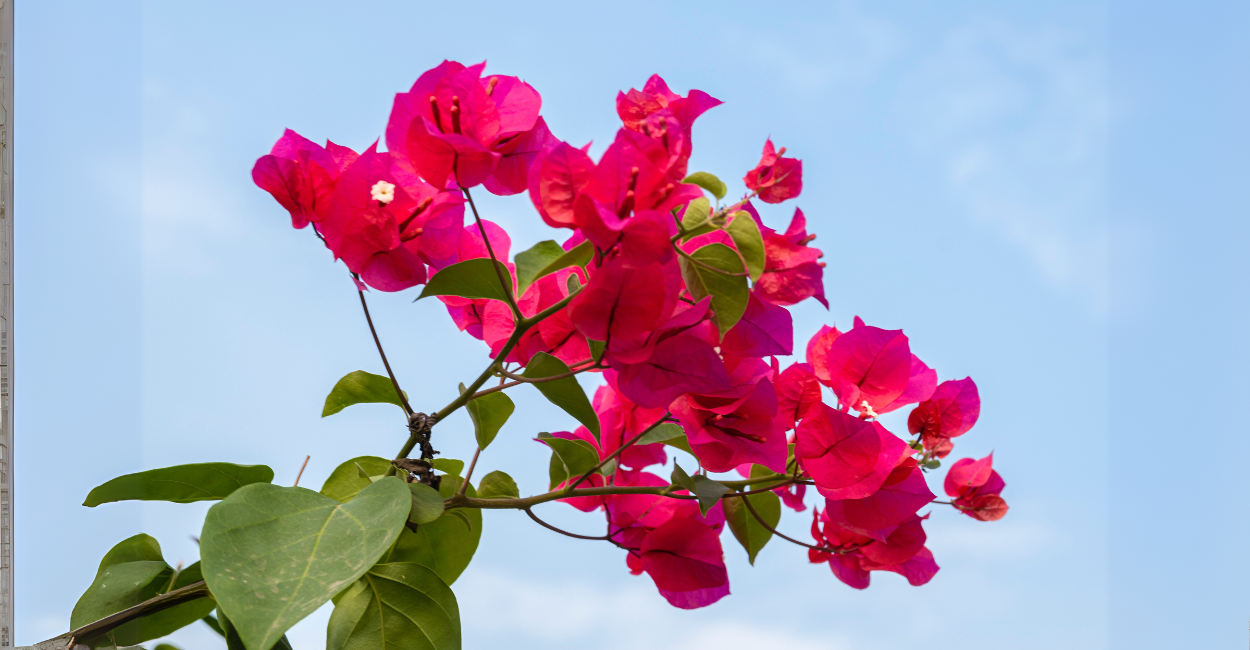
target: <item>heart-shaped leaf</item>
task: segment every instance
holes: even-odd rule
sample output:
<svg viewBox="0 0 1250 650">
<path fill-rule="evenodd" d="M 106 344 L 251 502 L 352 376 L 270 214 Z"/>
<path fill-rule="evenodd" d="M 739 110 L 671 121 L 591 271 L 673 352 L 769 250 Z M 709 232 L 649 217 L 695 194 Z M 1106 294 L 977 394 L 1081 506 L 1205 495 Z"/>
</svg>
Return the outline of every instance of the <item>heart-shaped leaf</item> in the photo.
<svg viewBox="0 0 1250 650">
<path fill-rule="evenodd" d="M 694 184 L 710 192 L 719 200 L 724 198 L 727 193 L 727 185 L 716 176 L 710 173 L 700 171 L 689 175 L 681 182 Z"/>
<path fill-rule="evenodd" d="M 575 377 L 570 376 L 562 379 L 532 383 L 548 400 L 576 419 L 598 438 L 600 429 L 598 417 L 584 391 Z M 556 376 L 570 372 L 569 367 L 561 360 L 544 352 L 538 352 L 532 356 L 523 373 L 524 378 L 535 379 Z"/>
<path fill-rule="evenodd" d="M 91 508 L 104 503 L 128 500 L 152 500 L 185 503 L 207 500 L 220 500 L 246 484 L 271 482 L 274 474 L 271 468 L 262 465 L 246 466 L 227 463 L 198 463 L 155 469 L 117 477 L 91 490 L 83 505 Z"/>
<path fill-rule="evenodd" d="M 337 599 L 328 625 L 327 650 L 461 650 L 461 634 L 458 605 L 451 589 L 429 568 L 413 563 L 388 563 L 376 565 Z"/>
<path fill-rule="evenodd" d="M 444 513 L 444 500 L 440 493 L 429 486 L 419 483 L 407 483 L 411 492 L 412 502 L 408 521 L 418 524 L 424 524 L 432 522 L 439 518 Z"/>
<path fill-rule="evenodd" d="M 323 409 L 322 418 L 339 412 L 348 406 L 363 403 L 388 403 L 403 407 L 401 399 L 389 377 L 378 375 L 358 370 L 346 375 L 338 381 L 326 399 Z"/>
<path fill-rule="evenodd" d="M 337 467 L 326 480 L 319 493 L 345 504 L 349 501 L 372 482 L 369 477 L 385 474 L 391 465 L 390 461 L 379 457 L 369 456 L 362 456 L 345 461 Z M 365 476 L 360 476 L 363 470 Z"/>
<path fill-rule="evenodd" d="M 479 482 L 478 492 L 479 498 L 488 499 L 496 499 L 519 498 L 519 489 L 514 479 L 506 473 L 498 470 L 489 473 Z"/>
<path fill-rule="evenodd" d="M 553 454 L 549 464 L 550 488 L 554 489 L 557 485 L 571 479 L 576 479 L 592 469 L 599 461 L 599 455 L 589 443 L 583 440 L 572 440 L 553 436 L 549 433 L 543 432 L 538 434 L 536 439 L 552 449 Z"/>
<path fill-rule="evenodd" d="M 683 213 L 681 224 L 683 242 L 687 241 L 693 237 L 713 231 L 717 229 L 711 222 L 711 206 L 709 201 L 705 198 L 700 197 L 690 202 Z"/>
<path fill-rule="evenodd" d="M 762 234 L 757 223 L 751 215 L 744 211 L 737 211 L 725 231 L 730 235 L 738 251 L 745 262 L 752 281 L 758 281 L 764 271 L 766 259 L 765 250 Z"/>
<path fill-rule="evenodd" d="M 437 272 L 429 281 L 417 300 L 430 296 L 450 295 L 473 299 L 491 299 L 506 301 L 508 292 L 512 290 L 511 272 L 500 262 L 494 261 L 489 258 L 475 258 L 448 266 Z M 506 284 L 506 288 L 500 284 L 501 276 Z"/>
<path fill-rule="evenodd" d="M 681 426 L 671 422 L 667 422 L 657 426 L 645 434 L 634 444 L 639 445 L 667 442 L 680 437 L 684 437 L 684 432 Z"/>
<path fill-rule="evenodd" d="M 432 569 L 448 585 L 453 584 L 469 564 L 478 546 L 482 531 L 482 514 L 480 510 L 457 508 L 446 512 L 434 522 L 420 525 L 415 533 L 405 528 L 385 562 L 413 562 Z M 459 487 L 463 479 L 449 475 L 442 478 L 439 492 L 445 498 L 451 497 Z M 478 496 L 471 483 L 466 489 L 466 495 L 472 498 Z"/>
<path fill-rule="evenodd" d="M 393 544 L 407 520 L 413 499 L 407 485 L 395 476 L 371 483 L 346 504 L 304 488 L 253 484 L 240 489 L 208 510 L 201 537 L 202 570 L 212 593 L 250 650 L 265 650 L 277 643 L 288 629 L 366 573 Z"/>
<path fill-rule="evenodd" d="M 692 478 L 694 485 L 694 493 L 698 500 L 702 514 L 704 515 L 731 489 L 726 486 L 701 474 L 697 474 Z"/>
<path fill-rule="evenodd" d="M 683 256 L 679 258 L 682 276 L 693 299 L 697 301 L 708 295 L 712 296 L 711 302 L 714 312 L 714 318 L 722 335 L 735 325 L 745 312 L 750 294 L 742 260 L 732 248 L 720 243 L 714 243 L 701 247 L 689 255 L 695 262 Z"/>
<path fill-rule="evenodd" d="M 758 553 L 766 545 L 773 535 L 749 510 L 743 501 L 750 498 L 750 505 L 769 526 L 775 529 L 781 517 L 781 505 L 779 497 L 774 492 L 764 492 L 743 497 L 725 498 L 722 503 L 727 523 L 735 537 L 747 552 L 749 561 L 752 565 Z"/>
<path fill-rule="evenodd" d="M 480 449 L 486 449 L 515 410 L 515 406 L 512 400 L 502 392 L 494 392 L 469 401 L 465 406 L 474 425 L 477 444 Z"/>
</svg>

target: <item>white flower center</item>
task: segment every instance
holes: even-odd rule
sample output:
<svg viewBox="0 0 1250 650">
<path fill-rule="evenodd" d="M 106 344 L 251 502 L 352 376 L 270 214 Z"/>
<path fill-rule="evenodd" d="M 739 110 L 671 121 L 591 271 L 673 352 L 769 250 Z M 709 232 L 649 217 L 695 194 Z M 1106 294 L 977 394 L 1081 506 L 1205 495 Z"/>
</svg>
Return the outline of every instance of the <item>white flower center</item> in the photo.
<svg viewBox="0 0 1250 650">
<path fill-rule="evenodd" d="M 861 404 L 860 409 L 861 413 L 871 418 L 877 418 L 878 414 L 874 411 L 868 402 L 865 399 Z"/>
<path fill-rule="evenodd" d="M 395 185 L 380 179 L 371 189 L 371 198 L 383 204 L 387 204 L 394 200 L 394 193 Z"/>
</svg>

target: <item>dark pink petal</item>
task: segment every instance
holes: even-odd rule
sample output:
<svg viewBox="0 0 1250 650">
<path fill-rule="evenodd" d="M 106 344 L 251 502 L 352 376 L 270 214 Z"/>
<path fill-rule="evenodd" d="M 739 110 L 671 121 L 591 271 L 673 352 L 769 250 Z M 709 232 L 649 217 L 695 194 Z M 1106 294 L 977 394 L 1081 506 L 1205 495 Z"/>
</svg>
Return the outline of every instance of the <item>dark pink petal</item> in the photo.
<svg viewBox="0 0 1250 650">
<path fill-rule="evenodd" d="M 496 195 L 512 195 L 525 191 L 528 185 L 530 168 L 542 152 L 558 144 L 559 140 L 552 135 L 543 119 L 538 117 L 536 125 L 531 129 L 517 135 L 501 145 L 497 149 L 500 154 L 500 159 L 493 172 L 483 183 L 487 190 Z"/>
<path fill-rule="evenodd" d="M 963 496 L 986 484 L 993 472 L 993 453 L 977 461 L 970 458 L 960 459 L 951 466 L 945 478 L 944 489 L 947 495 L 954 497 Z"/>
<path fill-rule="evenodd" d="M 576 198 L 589 184 L 595 169 L 594 163 L 584 151 L 562 142 L 548 152 L 539 154 L 532 163 L 528 182 L 530 198 L 545 222 L 552 227 L 575 228 L 574 207 Z"/>
<path fill-rule="evenodd" d="M 782 307 L 763 301 L 753 292 L 750 296 L 745 313 L 736 325 L 725 334 L 721 344 L 722 353 L 735 356 L 748 357 L 761 357 L 773 355 L 789 355 L 793 353 L 793 328 L 792 317 L 788 310 Z"/>
<path fill-rule="evenodd" d="M 937 373 L 913 354 L 912 356 L 910 376 L 907 387 L 901 395 L 888 405 L 876 412 L 880 414 L 891 412 L 909 404 L 913 404 L 927 400 L 933 395 L 937 385 Z"/>
<path fill-rule="evenodd" d="M 864 402 L 875 412 L 901 397 L 907 388 L 911 377 L 911 354 L 907 337 L 899 330 L 887 330 L 865 326 L 855 328 L 837 337 L 830 345 L 826 356 L 817 355 L 810 361 L 818 378 L 837 394 L 843 407 L 849 407 L 864 412 Z"/>
<path fill-rule="evenodd" d="M 977 496 L 971 499 L 959 499 L 955 501 L 956 505 L 962 513 L 980 521 L 995 521 L 1001 519 L 1007 514 L 1009 507 L 1003 498 L 996 494 L 986 494 Z"/>
<path fill-rule="evenodd" d="M 772 491 L 779 495 L 785 505 L 797 512 L 801 512 L 805 511 L 807 507 L 804 502 L 807 485 L 799 484 L 775 489 Z"/>
<path fill-rule="evenodd" d="M 795 455 L 803 469 L 811 475 L 820 493 L 830 499 L 859 499 L 872 496 L 888 481 L 897 464 L 911 451 L 905 442 L 890 433 L 877 423 L 859 419 L 820 403 L 810 409 L 796 430 Z"/>
<path fill-rule="evenodd" d="M 953 380 L 944 382 L 936 388 L 931 397 L 924 401 L 909 415 L 908 424 L 909 431 L 929 437 L 953 438 L 966 433 L 978 420 L 980 409 L 980 400 L 976 385 L 969 377 L 962 380 Z"/>
<path fill-rule="evenodd" d="M 904 563 L 915 555 L 924 547 L 927 537 L 922 525 L 923 519 L 914 515 L 904 522 L 883 542 L 875 541 L 862 547 L 859 551 L 866 559 L 878 565 L 895 565 Z"/>
<path fill-rule="evenodd" d="M 923 474 L 913 459 L 907 458 L 889 475 L 880 489 L 871 495 L 862 499 L 827 500 L 826 514 L 832 522 L 846 529 L 883 542 L 903 522 L 916 513 L 919 509 L 933 500 L 934 496 L 927 486 Z"/>
<path fill-rule="evenodd" d="M 799 160 L 783 157 L 784 148 L 779 152 L 775 151 L 770 138 L 766 142 L 761 159 L 757 167 L 747 173 L 743 180 L 746 186 L 757 193 L 762 202 L 775 204 L 800 195 L 802 188 L 802 164 Z"/>
<path fill-rule="evenodd" d="M 722 359 L 707 342 L 693 335 L 681 334 L 660 342 L 646 361 L 625 365 L 619 368 L 619 386 L 622 393 L 641 406 L 651 408 L 666 407 L 676 398 L 685 393 L 715 393 L 732 387 Z"/>
<path fill-rule="evenodd" d="M 776 417 L 776 398 L 770 381 L 764 380 L 756 383 L 752 392 L 735 410 L 726 415 L 698 408 L 692 396 L 679 397 L 668 407 L 682 423 L 691 447 L 703 467 L 711 471 L 727 471 L 745 463 L 754 463 L 779 472 L 785 471 L 787 445 L 784 432 Z"/>
<path fill-rule="evenodd" d="M 535 127 L 542 119 L 539 115 L 541 107 L 541 97 L 533 87 L 514 76 L 492 75 L 480 79 L 480 86 L 491 91 L 487 95 L 496 107 L 498 119 L 498 131 L 497 140 L 505 144 L 510 136 L 529 131 Z"/>
<path fill-rule="evenodd" d="M 657 262 L 639 269 L 627 269 L 621 262 L 613 260 L 595 271 L 587 285 L 577 295 L 570 304 L 570 318 L 580 332 L 590 339 L 607 342 L 609 347 L 642 339 L 659 327 L 667 316 L 666 308 L 671 308 L 664 291 L 655 289 L 666 287 L 663 268 Z"/>
<path fill-rule="evenodd" d="M 935 561 L 932 553 L 928 548 L 923 548 L 911 558 L 902 564 L 879 566 L 873 565 L 870 570 L 879 571 L 888 571 L 900 574 L 907 579 L 912 586 L 921 586 L 928 583 L 938 571 L 939 567 Z"/>
<path fill-rule="evenodd" d="M 822 402 L 822 395 L 820 385 L 809 364 L 803 363 L 795 363 L 782 372 L 774 383 L 778 399 L 778 416 L 783 420 L 786 430 L 793 429 L 797 421 L 801 420 L 809 409 Z"/>
<path fill-rule="evenodd" d="M 834 554 L 830 556 L 828 563 L 834 575 L 845 584 L 853 588 L 861 590 L 867 589 L 870 584 L 870 574 L 861 565 L 859 556 L 852 553 L 846 554 Z"/>
<path fill-rule="evenodd" d="M 648 533 L 642 542 L 641 555 L 641 566 L 653 580 L 660 592 L 673 606 L 684 609 L 695 609 L 709 605 L 729 594 L 728 578 L 719 537 L 710 527 L 689 519 L 677 518 Z"/>
</svg>

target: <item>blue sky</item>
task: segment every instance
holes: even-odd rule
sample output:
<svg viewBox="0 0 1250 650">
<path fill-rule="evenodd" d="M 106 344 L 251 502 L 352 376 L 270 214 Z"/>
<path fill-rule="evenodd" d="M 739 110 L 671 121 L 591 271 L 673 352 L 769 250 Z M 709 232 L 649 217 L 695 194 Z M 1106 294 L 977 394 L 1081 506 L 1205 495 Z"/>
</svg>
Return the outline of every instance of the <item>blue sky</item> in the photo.
<svg viewBox="0 0 1250 650">
<path fill-rule="evenodd" d="M 17 639 L 24 644 L 60 633 L 104 550 L 140 530 L 157 536 L 170 560 L 197 558 L 192 540 L 207 505 L 113 504 L 90 510 L 78 505 L 91 486 L 130 470 L 209 460 L 269 464 L 288 485 L 306 454 L 313 456 L 301 484 L 316 488 L 338 462 L 360 454 L 392 455 L 404 439 L 402 420 L 392 406 L 361 406 L 322 421 L 320 403 L 339 376 L 356 369 L 381 372 L 350 282 L 308 231 L 293 231 L 282 208 L 250 183 L 249 169 L 285 128 L 362 149 L 382 134 L 392 96 L 442 59 L 487 60 L 491 71 L 522 76 L 544 95 L 544 114 L 557 137 L 604 146 L 617 127 L 612 97 L 658 71 L 677 89 L 700 88 L 727 102 L 699 120 L 691 166 L 734 180 L 754 164 L 768 135 L 805 161 L 803 208 L 824 252 L 830 312 L 814 304 L 795 308 L 797 340 L 859 314 L 871 324 L 906 330 L 915 351 L 947 379 L 971 375 L 982 389 L 983 417 L 955 453 L 978 457 L 993 450 L 1012 511 L 993 525 L 937 510 L 927 529 L 942 572 L 922 589 L 887 574 L 862 593 L 844 586 L 797 548 L 774 539 L 753 568 L 726 537 L 733 595 L 707 610 L 680 612 L 663 603 L 646 577 L 631 577 L 617 549 L 555 536 L 514 513 L 487 513 L 483 545 L 456 587 L 468 647 L 551 648 L 669 643 L 692 649 L 774 645 L 799 650 L 881 648 L 1211 648 L 1245 640 L 1250 570 L 1244 548 L 1247 489 L 1237 444 L 1244 440 L 1245 364 L 1247 200 L 1247 9 L 1227 2 L 1176 9 L 1161 3 L 800 3 L 763 15 L 759 3 L 475 3 L 472 7 L 391 2 L 44 3 L 19 4 L 17 142 Z M 408 294 L 373 296 L 374 315 L 402 382 L 419 409 L 439 408 L 487 362 L 484 345 L 456 331 L 440 306 Z M 570 418 L 530 394 L 481 462 L 512 474 L 528 493 L 545 488 L 545 452 L 532 435 L 572 427 Z M 515 252 L 552 236 L 523 197 L 489 198 L 482 210 L 511 231 Z M 436 445 L 450 458 L 472 454 L 471 425 L 460 413 L 437 429 Z M 554 503 L 540 514 L 572 530 L 599 529 L 600 519 Z M 323 610 L 291 632 L 298 649 L 320 646 L 328 613 Z M 221 647 L 202 626 L 178 633 L 184 649 Z M 783 520 L 783 529 L 805 536 L 807 513 Z M 789 207 L 765 210 L 765 222 L 783 227 Z"/>
</svg>

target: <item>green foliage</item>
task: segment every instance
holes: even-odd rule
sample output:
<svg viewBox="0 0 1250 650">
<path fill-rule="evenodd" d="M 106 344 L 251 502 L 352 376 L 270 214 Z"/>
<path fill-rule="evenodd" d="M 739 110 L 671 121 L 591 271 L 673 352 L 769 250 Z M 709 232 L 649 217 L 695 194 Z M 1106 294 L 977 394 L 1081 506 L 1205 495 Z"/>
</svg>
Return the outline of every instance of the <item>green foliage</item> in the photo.
<svg viewBox="0 0 1250 650">
<path fill-rule="evenodd" d="M 540 279 L 559 270 L 573 266 L 585 266 L 590 260 L 594 252 L 593 244 L 587 240 L 567 252 L 553 240 L 540 242 L 533 247 L 515 256 L 518 289 L 516 294 L 523 295 L 529 287 Z"/>
<path fill-rule="evenodd" d="M 641 437 L 634 445 L 641 445 L 667 442 L 679 438 L 684 438 L 684 432 L 680 425 L 668 422 L 659 425 Z"/>
<path fill-rule="evenodd" d="M 575 377 L 571 376 L 563 379 L 541 382 L 530 384 L 537 389 L 551 402 L 576 419 L 598 438 L 600 429 L 598 417 L 584 391 Z M 522 375 L 527 378 L 534 379 L 555 376 L 568 373 L 570 369 L 562 360 L 544 352 L 538 352 L 532 356 Z"/>
<path fill-rule="evenodd" d="M 693 491 L 698 500 L 702 514 L 706 515 L 707 513 L 730 489 L 721 483 L 711 479 L 699 473 L 692 478 L 695 487 Z"/>
<path fill-rule="evenodd" d="M 498 470 L 489 473 L 480 481 L 478 489 L 478 497 L 486 499 L 520 498 L 519 489 L 514 479 L 506 473 Z"/>
<path fill-rule="evenodd" d="M 744 211 L 738 211 L 734 215 L 732 220 L 725 229 L 730 236 L 746 264 L 747 269 L 753 282 L 758 281 L 764 270 L 766 262 L 765 246 L 762 238 L 762 234 L 756 221 L 750 214 Z"/>
<path fill-rule="evenodd" d="M 470 400 L 465 406 L 474 425 L 477 444 L 480 449 L 486 449 L 515 410 L 515 404 L 502 390 Z"/>
<path fill-rule="evenodd" d="M 680 465 L 675 462 L 671 480 L 673 485 L 677 485 L 693 494 L 697 488 L 692 479 L 684 469 Z"/>
<path fill-rule="evenodd" d="M 140 533 L 117 544 L 103 558 L 93 582 L 76 604 L 71 615 L 71 628 L 75 629 L 143 602 L 158 595 L 190 585 L 202 579 L 198 562 L 179 572 L 165 562 L 156 539 Z M 81 640 L 91 646 L 128 646 L 165 636 L 207 615 L 216 606 L 211 598 L 204 597 L 125 623 L 106 636 Z"/>
<path fill-rule="evenodd" d="M 185 503 L 207 500 L 220 500 L 239 488 L 247 484 L 272 481 L 273 469 L 263 465 L 247 466 L 224 463 L 198 463 L 155 469 L 117 477 L 91 490 L 83 505 L 93 507 L 105 503 L 127 500 L 149 500 Z"/>
<path fill-rule="evenodd" d="M 254 484 L 242 488 L 209 509 L 200 539 L 205 577 L 216 600 L 250 650 L 262 650 L 278 643 L 285 631 L 367 572 L 397 539 L 411 510 L 412 494 L 404 482 L 393 476 L 368 485 L 346 504 L 304 488 Z"/>
<path fill-rule="evenodd" d="M 424 524 L 437 520 L 444 513 L 444 499 L 437 491 L 423 483 L 407 483 L 411 493 L 411 506 L 408 520 L 413 523 Z"/>
<path fill-rule="evenodd" d="M 464 462 L 460 460 L 447 458 L 441 458 L 432 460 L 433 467 L 438 470 L 453 476 L 460 476 L 464 468 Z"/>
<path fill-rule="evenodd" d="M 476 258 L 448 266 L 437 272 L 429 281 L 417 300 L 430 296 L 457 296 L 473 299 L 491 299 L 506 301 L 507 295 L 512 289 L 511 273 L 502 263 L 488 258 Z M 499 284 L 501 275 L 506 285 Z"/>
<path fill-rule="evenodd" d="M 552 436 L 550 433 L 543 432 L 538 434 L 537 439 L 550 447 L 553 451 L 549 467 L 550 483 L 551 489 L 568 480 L 577 478 L 594 468 L 599 461 L 599 455 L 590 444 L 583 440 L 571 440 Z"/>
<path fill-rule="evenodd" d="M 728 275 L 745 273 L 742 261 L 733 249 L 721 243 L 711 243 L 689 254 L 697 263 L 683 256 L 680 260 L 682 274 L 693 299 L 697 301 L 710 294 L 715 320 L 722 335 L 735 325 L 745 312 L 750 293 L 746 275 Z"/>
<path fill-rule="evenodd" d="M 322 418 L 339 412 L 351 405 L 365 403 L 387 403 L 396 405 L 402 408 L 403 404 L 399 395 L 395 390 L 393 382 L 387 377 L 358 370 L 346 375 L 338 381 L 325 400 Z"/>
<path fill-rule="evenodd" d="M 217 611 L 217 623 L 219 631 L 225 639 L 228 650 L 248 650 L 241 639 L 237 630 L 230 621 L 219 608 Z M 284 634 L 269 650 L 292 650 L 292 646 Z"/>
<path fill-rule="evenodd" d="M 711 193 L 719 200 L 724 198 L 727 193 L 727 185 L 716 176 L 710 173 L 700 171 L 689 175 L 681 182 L 694 184 L 706 190 Z"/>
<path fill-rule="evenodd" d="M 717 229 L 710 219 L 711 213 L 711 204 L 706 198 L 701 197 L 690 202 L 683 214 L 681 222 L 682 242 L 688 241 L 693 237 L 713 231 Z"/>
<path fill-rule="evenodd" d="M 453 584 L 469 564 L 477 548 L 482 532 L 482 512 L 477 509 L 454 509 L 446 512 L 434 522 L 420 525 L 415 533 L 406 529 L 400 535 L 385 562 L 414 562 L 431 569 L 448 585 Z M 462 482 L 461 478 L 454 476 L 445 476 L 441 482 L 439 491 L 444 498 L 452 497 Z M 466 489 L 466 496 L 475 497 L 478 493 L 470 484 Z"/>
<path fill-rule="evenodd" d="M 749 561 L 753 565 L 756 556 L 772 537 L 773 533 L 762 525 L 746 506 L 744 500 L 750 499 L 750 505 L 771 528 L 776 528 L 781 518 L 781 503 L 779 498 L 774 492 L 764 492 L 743 497 L 727 498 L 723 500 L 723 508 L 727 522 L 734 536 L 747 552 Z"/>
<path fill-rule="evenodd" d="M 385 474 L 391 465 L 390 461 L 379 457 L 369 456 L 362 456 L 351 459 L 340 464 L 330 475 L 321 488 L 320 493 L 342 503 L 348 502 L 362 490 L 371 484 L 370 476 L 376 476 Z M 363 469 L 365 476 L 359 475 Z"/>
<path fill-rule="evenodd" d="M 387 563 L 376 565 L 337 599 L 328 625 L 327 650 L 458 650 L 462 647 L 458 605 L 451 589 L 429 568 L 413 563 Z"/>
</svg>

